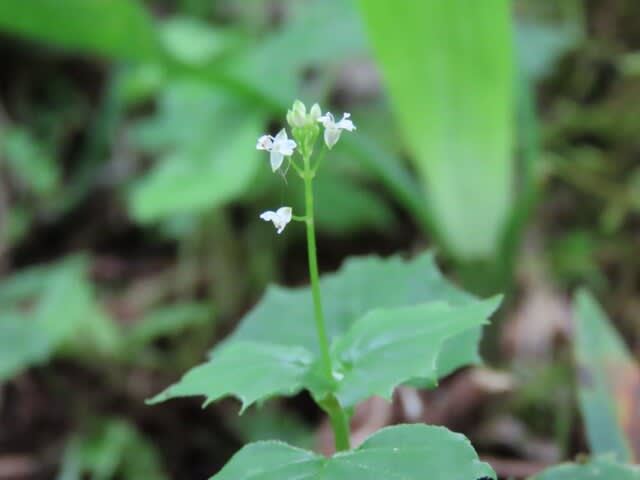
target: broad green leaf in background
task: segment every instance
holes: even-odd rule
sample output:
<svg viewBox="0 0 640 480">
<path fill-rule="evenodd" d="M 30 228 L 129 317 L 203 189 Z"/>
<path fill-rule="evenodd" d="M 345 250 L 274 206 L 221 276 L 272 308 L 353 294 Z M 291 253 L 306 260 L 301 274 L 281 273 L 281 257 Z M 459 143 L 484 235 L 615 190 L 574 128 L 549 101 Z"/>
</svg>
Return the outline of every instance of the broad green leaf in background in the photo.
<svg viewBox="0 0 640 480">
<path fill-rule="evenodd" d="M 133 425 L 124 420 L 116 418 L 104 418 L 93 421 L 94 425 L 88 432 L 76 435 L 67 445 L 57 480 L 80 480 L 90 473 L 92 480 L 110 480 L 114 478 L 121 478 L 125 480 L 137 480 L 144 479 L 163 480 L 168 478 L 161 463 L 160 455 L 153 445 L 138 432 Z"/>
<path fill-rule="evenodd" d="M 130 199 L 130 207 L 134 218 L 142 222 L 156 221 L 178 213 L 198 213 L 221 206 L 237 197 L 250 187 L 261 158 L 255 148 L 255 142 L 261 131 L 262 120 L 244 106 L 205 85 L 197 83 L 180 83 L 170 86 L 161 98 L 158 113 L 140 125 L 134 138 L 140 147 L 150 152 L 163 155 L 153 169 L 134 186 Z"/>
<path fill-rule="evenodd" d="M 260 39 L 260 42 L 233 59 L 224 68 L 225 73 L 256 93 L 273 106 L 289 106 L 294 98 L 300 97 L 302 84 L 301 79 L 305 69 L 322 66 L 325 71 L 349 58 L 363 56 L 367 50 L 362 24 L 351 0 L 311 0 L 304 3 L 291 2 L 291 18 L 278 30 Z M 303 99 L 313 102 L 319 100 L 315 98 L 305 99 L 303 94 Z M 321 70 L 318 75 L 326 75 Z"/>
<path fill-rule="evenodd" d="M 37 326 L 23 315 L 5 310 L 0 312 L 0 384 L 28 366 L 35 365 L 47 360 L 54 346 L 51 336 Z"/>
<path fill-rule="evenodd" d="M 210 480 L 272 480 L 287 479 L 324 480 L 349 480 L 365 478 L 369 480 L 422 480 L 426 478 L 433 480 L 474 480 L 482 478 L 495 479 L 495 474 L 489 465 L 480 461 L 469 442 L 465 437 L 442 428 L 423 425 L 400 425 L 382 429 L 370 437 L 359 447 L 352 451 L 339 453 L 330 458 L 308 451 L 292 447 L 280 442 L 260 442 L 248 445 L 239 451 L 219 473 L 213 476 Z"/>
<path fill-rule="evenodd" d="M 336 308 L 354 309 L 352 314 L 342 311 L 345 333 L 332 332 L 332 353 L 335 372 L 335 383 L 329 386 L 319 373 L 321 367 L 315 338 L 306 338 L 307 333 L 315 334 L 308 291 L 302 290 L 307 296 L 306 301 L 299 302 L 293 294 L 283 290 L 277 316 L 263 317 L 262 335 L 249 335 L 250 340 L 243 337 L 243 322 L 238 333 L 214 350 L 208 362 L 190 371 L 177 383 L 150 401 L 154 403 L 176 397 L 203 395 L 207 398 L 206 404 L 228 395 L 234 395 L 242 401 L 242 411 L 254 402 L 279 394 L 292 395 L 307 387 L 320 401 L 327 393 L 335 393 L 344 407 L 350 407 L 375 394 L 389 399 L 396 385 L 415 379 L 423 379 L 433 385 L 441 373 L 475 360 L 475 345 L 468 345 L 463 335 L 477 329 L 497 308 L 499 300 L 471 301 L 462 305 L 449 305 L 444 300 L 454 296 L 443 295 L 435 301 L 393 308 L 370 310 L 360 294 L 374 295 L 376 286 L 374 272 L 389 283 L 403 269 L 392 261 L 379 261 L 377 267 L 366 260 L 356 260 L 350 265 L 358 267 L 323 281 L 323 288 L 330 284 L 346 302 L 327 309 L 327 318 L 335 319 Z M 389 304 L 401 301 L 411 287 L 397 277 L 397 284 L 386 299 Z M 446 359 L 450 362 L 440 366 L 438 361 L 442 350 L 453 347 L 457 349 L 467 347 L 468 351 L 456 350 L 456 356 Z M 276 307 L 268 295 L 256 309 Z M 436 288 L 448 287 L 441 279 Z M 304 322 L 310 322 L 305 328 L 299 325 Z M 325 296 L 331 288 L 324 288 Z M 378 306 L 385 298 L 378 298 Z"/>
<path fill-rule="evenodd" d="M 529 480 L 640 480 L 640 468 L 619 464 L 608 458 L 604 457 L 595 459 L 584 465 L 572 464 L 566 464 L 557 466 L 544 471 Z"/>
<path fill-rule="evenodd" d="M 242 104 L 249 118 L 266 107 L 280 116 L 296 97 L 319 101 L 337 67 L 348 59 L 365 57 L 367 49 L 361 21 L 351 0 L 317 0 L 303 6 L 292 5 L 290 17 L 278 30 L 259 37 L 252 45 L 237 37 L 233 32 L 185 19 L 168 22 L 158 28 L 152 28 L 148 13 L 135 1 L 117 0 L 108 4 L 103 0 L 63 0 L 55 3 L 56 12 L 66 12 L 64 21 L 52 24 L 50 11 L 54 4 L 51 0 L 36 0 L 41 9 L 12 2 L 0 5 L 0 29 L 74 50 L 107 55 L 115 59 L 134 59 L 142 62 L 130 77 L 123 93 L 129 101 L 146 97 L 169 79 L 191 77 L 222 90 L 229 103 Z M 225 188 L 204 190 L 199 184 L 180 202 L 171 191 L 166 197 L 157 195 L 158 190 L 173 187 L 185 192 L 183 185 L 195 169 L 202 171 L 202 165 L 193 164 L 194 152 L 181 147 L 163 153 L 162 163 L 143 180 L 131 203 L 134 216 L 144 222 L 159 219 L 175 209 L 195 209 L 234 197 L 249 177 L 240 167 L 250 167 L 251 162 L 225 165 L 238 171 L 224 173 L 231 181 L 218 183 Z M 342 140 L 346 150 L 377 178 L 422 225 L 429 224 L 427 210 L 420 198 L 419 189 L 395 152 L 388 151 L 361 132 L 362 141 Z M 190 120 L 188 107 L 185 114 L 166 124 L 177 129 L 212 132 L 213 126 L 221 123 L 213 108 L 205 123 Z M 309 68 L 317 68 L 321 78 L 315 91 L 300 92 L 302 75 Z M 238 150 L 224 154 L 245 159 L 239 138 L 231 142 Z M 204 152 L 195 152 L 205 165 L 212 158 Z M 224 58 L 230 47 L 235 52 L 231 58 Z M 205 173 L 200 184 L 205 184 L 210 175 Z M 171 183 L 174 174 L 179 181 Z M 244 42 L 247 48 L 239 50 Z"/>
<path fill-rule="evenodd" d="M 118 331 L 96 300 L 92 285 L 86 277 L 87 263 L 84 257 L 70 257 L 55 264 L 30 268 L 12 276 L 0 283 L 0 356 L 0 381 L 7 379 L 29 366 L 43 362 L 55 353 L 105 354 L 115 352 L 120 339 Z M 32 305 L 25 310 L 25 305 Z"/>
<path fill-rule="evenodd" d="M 446 248 L 461 259 L 489 258 L 495 255 L 512 199 L 513 168 L 512 163 L 514 96 L 513 91 L 514 75 L 510 2 L 506 0 L 489 0 L 482 2 L 467 0 L 426 0 L 418 2 L 411 0 L 362 0 L 360 4 L 368 29 L 371 42 L 379 60 L 396 116 L 426 192 L 425 202 L 429 205 Z"/>
<path fill-rule="evenodd" d="M 635 445 L 629 440 L 636 438 L 640 420 L 637 414 L 640 408 L 640 402 L 637 393 L 640 388 L 640 368 L 628 351 L 624 343 L 593 296 L 586 290 L 582 290 L 577 293 L 574 304 L 576 325 L 575 348 L 579 400 L 587 435 L 591 449 L 594 454 L 615 454 L 619 462 L 634 462 L 640 458 L 640 445 Z M 634 445 L 637 449 L 634 453 Z"/>
<path fill-rule="evenodd" d="M 152 60 L 159 57 L 159 41 L 151 17 L 138 0 L 30 0 L 29 2 L 13 1 L 0 1 L 0 30 L 45 42 L 71 50 L 100 54 L 120 59 L 133 60 Z"/>
<path fill-rule="evenodd" d="M 217 58 L 238 43 L 240 38 L 236 32 L 219 28 L 214 28 L 209 24 L 199 19 L 180 16 L 174 16 L 164 22 L 160 31 L 162 41 L 165 48 L 173 57 L 186 65 L 197 66 L 205 66 L 210 64 Z"/>
</svg>

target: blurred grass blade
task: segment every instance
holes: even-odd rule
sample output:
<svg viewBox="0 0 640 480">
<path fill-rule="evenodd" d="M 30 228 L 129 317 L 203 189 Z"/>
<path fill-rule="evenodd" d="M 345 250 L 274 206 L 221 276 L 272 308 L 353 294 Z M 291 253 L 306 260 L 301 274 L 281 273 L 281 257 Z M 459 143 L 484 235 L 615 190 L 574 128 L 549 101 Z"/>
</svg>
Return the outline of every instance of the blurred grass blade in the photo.
<svg viewBox="0 0 640 480">
<path fill-rule="evenodd" d="M 49 43 L 72 50 L 96 53 L 122 59 L 135 60 L 147 60 L 155 58 L 160 50 L 157 36 L 150 16 L 141 4 L 135 0 L 44 0 L 14 1 L 0 1 L 0 30 Z"/>
<path fill-rule="evenodd" d="M 419 2 L 412 0 L 360 0 L 372 44 L 386 81 L 393 107 L 419 174 L 427 192 L 427 198 L 438 228 L 448 249 L 458 257 L 465 259 L 490 257 L 494 254 L 502 232 L 512 196 L 513 91 L 514 75 L 510 2 L 503 0 L 488 0 L 481 2 L 466 0 L 424 0 Z"/>
<path fill-rule="evenodd" d="M 575 351 L 578 373 L 578 390 L 580 405 L 591 449 L 594 454 L 615 453 L 620 462 L 636 462 L 640 460 L 640 399 L 637 394 L 640 389 L 640 369 L 629 353 L 622 340 L 592 295 L 587 290 L 582 290 L 577 293 L 575 301 L 576 332 Z"/>
</svg>

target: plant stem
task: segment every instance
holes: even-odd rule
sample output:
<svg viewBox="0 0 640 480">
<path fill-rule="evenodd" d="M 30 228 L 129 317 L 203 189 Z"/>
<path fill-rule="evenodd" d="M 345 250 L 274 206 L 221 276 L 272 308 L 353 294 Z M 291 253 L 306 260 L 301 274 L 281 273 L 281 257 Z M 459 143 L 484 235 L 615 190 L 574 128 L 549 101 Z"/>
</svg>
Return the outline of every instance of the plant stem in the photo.
<svg viewBox="0 0 640 480">
<path fill-rule="evenodd" d="M 337 398 L 332 394 L 326 398 L 322 404 L 322 406 L 329 416 L 334 434 L 334 442 L 336 451 L 344 451 L 350 449 L 349 436 L 350 436 L 349 423 L 348 417 L 345 411 L 341 406 Z"/>
<path fill-rule="evenodd" d="M 329 343 L 325 325 L 321 300 L 319 285 L 319 277 L 316 248 L 314 217 L 314 208 L 312 179 L 310 175 L 305 175 L 304 181 L 305 185 L 306 226 L 308 257 L 309 268 L 315 318 L 317 334 L 320 346 L 323 373 L 328 379 L 332 379 L 332 370 L 329 349 Z"/>
<path fill-rule="evenodd" d="M 304 173 L 303 177 L 305 189 L 305 208 L 308 260 L 317 334 L 320 346 L 322 369 L 324 376 L 331 384 L 335 384 L 329 347 L 329 342 L 324 319 L 320 292 L 314 219 L 313 178 L 316 172 L 312 170 L 308 155 L 304 160 Z M 329 415 L 334 433 L 336 451 L 349 450 L 349 427 L 348 418 L 345 412 L 334 395 L 330 395 L 320 404 Z"/>
</svg>

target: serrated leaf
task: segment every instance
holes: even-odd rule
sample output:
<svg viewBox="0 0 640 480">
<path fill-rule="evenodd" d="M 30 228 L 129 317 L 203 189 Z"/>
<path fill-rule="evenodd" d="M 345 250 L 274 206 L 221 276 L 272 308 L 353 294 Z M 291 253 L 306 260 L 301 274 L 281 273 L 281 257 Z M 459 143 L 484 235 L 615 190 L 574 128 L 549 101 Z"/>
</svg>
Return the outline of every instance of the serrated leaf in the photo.
<svg viewBox="0 0 640 480">
<path fill-rule="evenodd" d="M 447 281 L 439 271 L 431 254 L 426 253 L 407 261 L 397 256 L 384 259 L 373 256 L 347 259 L 338 272 L 323 275 L 320 281 L 325 319 L 330 340 L 344 334 L 354 322 L 368 312 L 375 309 L 412 306 L 437 301 L 441 301 L 454 306 L 471 304 L 478 301 L 474 297 L 460 290 Z M 290 288 L 271 286 L 257 306 L 245 316 L 229 341 L 241 340 L 260 341 L 280 345 L 301 346 L 317 355 L 318 349 L 310 287 Z M 472 332 L 459 335 L 447 342 L 443 355 L 449 358 L 446 367 L 437 371 L 441 377 L 464 365 L 478 362 L 477 345 L 481 331 L 477 329 Z"/>
<path fill-rule="evenodd" d="M 385 260 L 370 258 L 351 260 L 341 272 L 322 279 L 323 293 L 328 300 L 325 304 L 334 360 L 335 382 L 331 385 L 320 373 L 321 367 L 315 331 L 310 292 L 306 289 L 290 290 L 274 289 L 241 324 L 237 332 L 213 351 L 210 361 L 186 374 L 179 382 L 151 400 L 153 404 L 173 397 L 205 395 L 208 403 L 227 395 L 233 395 L 241 400 L 243 410 L 252 403 L 279 393 L 291 395 L 306 387 L 320 400 L 328 393 L 337 393 L 343 407 L 350 407 L 372 395 L 389 396 L 398 384 L 418 379 L 433 385 L 442 374 L 475 360 L 479 325 L 486 321 L 499 303 L 498 299 L 483 301 L 475 300 L 446 283 L 434 267 L 431 256 L 427 255 L 409 263 L 396 258 Z M 410 299 L 425 297 L 432 302 L 412 304 Z M 445 351 L 447 363 L 442 368 L 437 360 Z M 409 305 L 394 308 L 392 304 Z M 386 305 L 383 309 L 370 307 Z M 468 344 L 471 337 L 476 342 Z"/>
<path fill-rule="evenodd" d="M 209 480 L 280 480 L 284 479 L 325 480 L 423 480 L 427 478 L 431 480 L 474 480 L 484 477 L 495 480 L 495 474 L 489 465 L 480 461 L 469 442 L 464 436 L 451 432 L 444 428 L 416 424 L 395 426 L 382 429 L 370 437 L 356 450 L 337 454 L 330 458 L 308 451 L 292 447 L 280 442 L 261 442 L 248 445 L 239 451 L 219 473 Z"/>
<path fill-rule="evenodd" d="M 637 392 L 640 387 L 640 369 L 630 354 L 622 339 L 612 326 L 605 313 L 588 291 L 582 289 L 576 296 L 575 303 L 576 313 L 575 317 L 576 323 L 575 354 L 578 372 L 578 396 L 590 446 L 593 452 L 597 454 L 614 453 L 621 462 L 634 462 L 634 445 L 636 458 L 640 453 L 640 446 L 635 441 L 640 420 L 636 413 L 640 408 L 640 401 L 637 397 Z"/>
<path fill-rule="evenodd" d="M 640 468 L 619 464 L 608 458 L 598 458 L 584 465 L 570 464 L 560 465 L 546 470 L 542 473 L 531 478 L 530 480 L 640 480 Z"/>
<path fill-rule="evenodd" d="M 304 349 L 288 346 L 271 345 L 257 342 L 234 342 L 225 345 L 214 353 L 208 362 L 191 370 L 177 383 L 151 399 L 148 403 L 153 404 L 161 402 L 169 398 L 202 395 L 206 396 L 206 405 L 224 396 L 233 395 L 242 402 L 241 412 L 254 402 L 279 394 L 284 395 L 291 395 L 301 390 L 313 359 L 311 353 Z"/>
<path fill-rule="evenodd" d="M 417 377 L 435 383 L 438 378 L 438 358 L 446 339 L 483 324 L 498 306 L 500 299 L 496 299 L 477 303 L 465 307 L 453 308 L 446 304 L 438 302 L 404 308 L 376 310 L 358 320 L 344 337 L 339 338 L 334 346 L 334 356 L 338 361 L 343 377 L 340 381 L 336 394 L 343 407 L 351 407 L 372 395 L 378 395 L 390 400 L 394 387 Z"/>
</svg>

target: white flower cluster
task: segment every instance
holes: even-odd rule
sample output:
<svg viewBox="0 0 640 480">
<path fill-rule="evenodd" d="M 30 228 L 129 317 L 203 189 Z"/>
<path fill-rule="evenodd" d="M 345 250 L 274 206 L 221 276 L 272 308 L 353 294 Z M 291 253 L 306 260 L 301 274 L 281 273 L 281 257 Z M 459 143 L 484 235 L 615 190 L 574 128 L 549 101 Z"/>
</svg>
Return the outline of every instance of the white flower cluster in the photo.
<svg viewBox="0 0 640 480">
<path fill-rule="evenodd" d="M 342 119 L 336 122 L 332 113 L 326 112 L 323 116 L 318 103 L 314 104 L 307 115 L 306 105 L 297 100 L 287 114 L 287 121 L 293 128 L 304 128 L 317 122 L 321 123 L 324 128 L 324 141 L 328 148 L 332 149 L 340 138 L 342 130 L 353 132 L 356 128 L 350 117 L 350 113 L 344 113 Z M 289 138 L 285 129 L 281 129 L 275 137 L 267 134 L 258 137 L 256 148 L 270 152 L 270 163 L 273 173 L 281 168 L 285 157 L 292 156 L 297 145 L 295 141 Z M 275 211 L 265 211 L 260 216 L 264 221 L 272 221 L 279 235 L 292 219 L 292 207 L 283 206 Z"/>
</svg>

